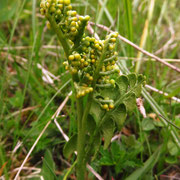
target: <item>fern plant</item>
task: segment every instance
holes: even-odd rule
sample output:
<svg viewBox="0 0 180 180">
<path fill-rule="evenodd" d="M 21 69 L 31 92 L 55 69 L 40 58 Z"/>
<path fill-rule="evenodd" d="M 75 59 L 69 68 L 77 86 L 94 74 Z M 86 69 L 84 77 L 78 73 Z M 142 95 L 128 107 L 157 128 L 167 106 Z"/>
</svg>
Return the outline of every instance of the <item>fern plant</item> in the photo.
<svg viewBox="0 0 180 180">
<path fill-rule="evenodd" d="M 145 81 L 144 75 L 128 74 L 130 75 L 119 75 L 119 70 L 116 64 L 118 54 L 115 50 L 116 40 L 118 33 L 114 33 L 108 34 L 104 40 L 97 40 L 92 35 L 88 36 L 84 33 L 90 17 L 88 16 L 79 16 L 76 11 L 73 10 L 69 0 L 42 0 L 40 6 L 41 14 L 47 18 L 49 27 L 57 34 L 58 38 L 62 45 L 66 56 L 66 60 L 64 63 L 65 67 L 71 74 L 74 87 L 74 94 L 76 98 L 77 116 L 77 134 L 73 135 L 64 147 L 64 156 L 68 158 L 74 151 L 77 151 L 77 161 L 76 172 L 78 180 L 83 180 L 85 177 L 86 166 L 87 162 L 91 162 L 95 158 L 101 144 L 102 137 L 104 137 L 104 149 L 108 148 L 112 137 L 116 129 L 121 130 L 122 127 L 128 112 L 132 111 L 136 105 L 136 98 L 140 96 L 141 92 L 141 88 Z"/>
</svg>

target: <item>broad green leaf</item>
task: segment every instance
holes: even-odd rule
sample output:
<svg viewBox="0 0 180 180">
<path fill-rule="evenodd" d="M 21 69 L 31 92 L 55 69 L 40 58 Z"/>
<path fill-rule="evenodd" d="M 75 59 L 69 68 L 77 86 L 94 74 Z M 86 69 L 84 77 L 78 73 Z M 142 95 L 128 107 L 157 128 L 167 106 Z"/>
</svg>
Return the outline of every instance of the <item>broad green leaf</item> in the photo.
<svg viewBox="0 0 180 180">
<path fill-rule="evenodd" d="M 144 75 L 140 74 L 138 76 L 138 82 L 137 83 L 142 85 L 146 79 L 146 77 Z"/>
<path fill-rule="evenodd" d="M 138 74 L 137 81 L 137 82 L 135 86 L 133 87 L 131 87 L 137 98 L 138 97 L 141 95 L 142 87 L 145 81 L 145 77 L 144 76 L 140 74 L 139 76 Z"/>
<path fill-rule="evenodd" d="M 92 115 L 89 114 L 87 120 L 87 124 L 86 122 L 87 127 L 86 127 L 88 132 L 91 134 L 93 134 L 94 131 L 96 127 L 96 123 Z"/>
<path fill-rule="evenodd" d="M 144 118 L 142 122 L 142 129 L 145 131 L 149 131 L 154 129 L 155 127 L 154 122 L 153 124 L 153 119 L 149 118 Z"/>
<path fill-rule="evenodd" d="M 122 135 L 122 142 L 124 142 L 127 146 L 131 147 L 135 147 L 135 146 L 137 143 L 137 141 L 134 135 L 131 135 L 127 137 L 127 136 Z"/>
<path fill-rule="evenodd" d="M 99 151 L 99 150 L 101 143 L 101 134 L 99 133 L 98 132 L 94 139 L 93 147 L 94 149 L 94 153 L 92 154 L 94 154 L 92 158 L 92 161 L 95 160 L 96 156 Z"/>
<path fill-rule="evenodd" d="M 127 110 L 129 111 L 133 111 L 136 106 L 136 97 L 134 93 L 129 93 L 131 94 L 127 97 L 125 97 L 127 98 L 123 100 L 123 102 L 125 105 Z"/>
<path fill-rule="evenodd" d="M 154 119 L 156 120 L 153 120 L 153 124 L 158 127 L 163 127 L 166 126 L 162 123 L 163 122 L 158 119 Z"/>
<path fill-rule="evenodd" d="M 117 124 L 118 130 L 122 130 L 121 129 L 123 126 L 125 120 L 127 116 L 126 109 L 125 105 L 123 104 L 119 105 L 113 112 L 112 110 L 111 116 L 115 123 Z"/>
<path fill-rule="evenodd" d="M 107 150 L 102 149 L 104 148 L 100 148 L 101 157 L 102 157 L 99 162 L 101 166 L 102 165 L 111 166 L 115 164 L 109 151 Z"/>
<path fill-rule="evenodd" d="M 175 164 L 179 162 L 178 158 L 175 156 L 169 156 L 165 158 L 165 162 L 169 164 Z"/>
<path fill-rule="evenodd" d="M 111 139 L 113 136 L 115 127 L 114 122 L 111 118 L 112 117 L 107 116 L 109 117 L 106 117 L 106 119 L 103 125 L 102 124 L 102 128 L 104 139 L 104 149 L 106 149 L 109 145 L 111 141 Z"/>
<path fill-rule="evenodd" d="M 128 80 L 127 76 L 123 75 L 119 77 L 116 81 L 117 85 L 118 83 L 119 89 L 121 96 L 125 94 L 128 88 L 129 83 Z"/>
<path fill-rule="evenodd" d="M 96 123 L 97 124 L 98 124 L 102 117 L 103 113 L 103 111 L 99 104 L 97 102 L 93 101 L 91 106 L 90 113 L 93 117 Z"/>
<path fill-rule="evenodd" d="M 149 158 L 144 164 L 141 168 L 139 168 L 133 172 L 130 176 L 129 176 L 124 180 L 138 180 L 138 179 L 143 177 L 143 175 L 145 175 L 148 171 L 152 169 L 158 160 L 160 156 L 162 147 L 161 145 L 160 147 L 156 149 L 156 150 Z"/>
<path fill-rule="evenodd" d="M 76 134 L 74 135 L 73 135 L 65 145 L 63 149 L 63 155 L 67 158 L 75 151 L 77 150 L 77 134 Z"/>
<path fill-rule="evenodd" d="M 20 107 L 22 102 L 23 94 L 21 91 L 17 90 L 15 93 L 15 95 L 13 97 L 9 98 L 9 103 L 14 107 Z"/>
<path fill-rule="evenodd" d="M 116 162 L 123 158 L 126 152 L 117 141 L 113 141 L 111 144 L 111 150 L 112 156 L 114 161 Z"/>
<path fill-rule="evenodd" d="M 112 88 L 104 88 L 100 90 L 100 95 L 105 98 L 108 97 L 109 99 L 116 100 L 119 96 L 120 94 L 118 89 L 119 89 L 117 85 L 116 87 Z"/>
<path fill-rule="evenodd" d="M 128 75 L 129 83 L 130 87 L 134 87 L 136 85 L 137 79 L 137 78 L 136 74 L 133 73 Z"/>
<path fill-rule="evenodd" d="M 45 155 L 43 161 L 42 169 L 41 174 L 44 178 L 45 179 L 49 179 L 54 180 L 55 178 L 56 177 L 54 171 L 55 173 L 55 164 L 53 160 L 52 155 L 50 151 L 51 150 L 46 150 Z"/>
<path fill-rule="evenodd" d="M 169 153 L 173 156 L 178 155 L 179 151 L 178 147 L 176 145 L 173 141 L 169 140 L 167 144 L 167 146 Z"/>
</svg>

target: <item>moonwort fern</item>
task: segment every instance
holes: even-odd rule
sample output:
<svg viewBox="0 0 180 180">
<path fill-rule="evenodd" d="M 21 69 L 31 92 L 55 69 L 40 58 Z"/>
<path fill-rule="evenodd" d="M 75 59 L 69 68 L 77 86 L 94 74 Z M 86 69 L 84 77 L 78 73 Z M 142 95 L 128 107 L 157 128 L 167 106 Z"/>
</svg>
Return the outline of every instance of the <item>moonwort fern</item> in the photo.
<svg viewBox="0 0 180 180">
<path fill-rule="evenodd" d="M 104 40 L 97 40 L 91 35 L 86 35 L 85 30 L 90 18 L 89 16 L 79 16 L 75 10 L 72 10 L 70 0 L 42 0 L 40 5 L 41 9 L 40 10 L 42 15 L 46 17 L 48 21 L 48 26 L 52 28 L 57 35 L 66 55 L 66 61 L 63 63 L 66 69 L 71 73 L 75 91 L 74 94 L 76 98 L 77 112 L 77 134 L 73 135 L 64 147 L 64 153 L 65 157 L 69 157 L 74 151 L 77 151 L 77 162 L 76 171 L 78 180 L 85 179 L 86 163 L 91 161 L 95 158 L 101 143 L 102 136 L 105 141 L 104 148 L 108 148 L 112 137 L 116 129 L 120 130 L 122 128 L 128 112 L 133 110 L 136 105 L 136 98 L 140 96 L 142 87 L 145 81 L 144 76 L 135 74 L 123 75 L 119 75 L 119 70 L 116 65 L 117 58 L 118 54 L 115 50 L 116 40 L 118 33 L 114 33 L 108 34 Z"/>
</svg>

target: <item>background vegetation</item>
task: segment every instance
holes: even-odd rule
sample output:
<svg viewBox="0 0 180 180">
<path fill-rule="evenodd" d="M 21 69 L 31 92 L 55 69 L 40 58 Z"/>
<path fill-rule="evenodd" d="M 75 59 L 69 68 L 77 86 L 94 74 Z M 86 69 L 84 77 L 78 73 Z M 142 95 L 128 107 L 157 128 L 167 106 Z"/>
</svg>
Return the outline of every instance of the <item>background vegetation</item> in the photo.
<svg viewBox="0 0 180 180">
<path fill-rule="evenodd" d="M 69 73 L 65 71 L 62 63 L 65 57 L 57 38 L 52 31 L 47 29 L 46 22 L 39 13 L 39 0 L 0 0 L 0 179 L 13 179 L 22 163 L 36 139 L 61 104 L 72 89 Z M 119 40 L 117 50 L 119 54 L 119 66 L 123 73 L 127 73 L 125 66 L 132 72 L 138 72 L 145 75 L 147 84 L 143 92 L 144 107 L 146 111 L 146 118 L 139 112 L 138 108 L 129 116 L 122 131 L 116 133 L 116 140 L 112 142 L 108 150 L 101 149 L 91 166 L 105 179 L 124 179 L 131 174 L 131 179 L 139 177 L 146 179 L 180 178 L 179 159 L 180 153 L 178 146 L 179 142 L 180 112 L 180 107 L 179 100 L 171 97 L 180 98 L 180 74 L 168 67 L 144 55 L 123 41 Z M 109 0 L 111 1 L 103 0 L 72 0 L 73 6 L 80 14 L 90 14 L 92 22 L 105 25 L 113 30 L 117 31 L 122 35 L 139 46 L 171 63 L 175 66 L 180 68 L 180 44 L 180 2 L 177 0 Z M 75 155 L 68 160 L 63 157 L 62 151 L 65 141 L 56 124 L 52 121 L 39 140 L 26 162 L 21 174 L 22 179 L 39 179 L 43 176 L 45 180 L 58 177 L 62 178 L 75 159 Z M 74 97 L 70 95 L 70 99 L 65 105 L 57 119 L 58 122 L 66 134 L 71 137 L 76 131 L 76 110 L 74 102 Z M 95 31 L 102 37 L 106 35 L 106 31 L 95 27 Z M 168 96 L 152 91 L 152 87 L 168 93 Z M 87 178 L 94 179 L 93 173 L 89 173 Z M 74 170 L 69 178 L 75 179 Z M 176 133 L 172 137 L 172 131 Z"/>
</svg>

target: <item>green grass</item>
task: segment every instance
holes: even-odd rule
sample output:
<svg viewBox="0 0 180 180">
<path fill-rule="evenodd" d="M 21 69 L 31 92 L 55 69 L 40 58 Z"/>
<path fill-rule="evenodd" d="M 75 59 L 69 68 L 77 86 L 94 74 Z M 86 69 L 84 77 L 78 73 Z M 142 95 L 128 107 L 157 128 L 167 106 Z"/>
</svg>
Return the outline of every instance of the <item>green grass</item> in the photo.
<svg viewBox="0 0 180 180">
<path fill-rule="evenodd" d="M 34 0 L 30 1 L 1 1 L 0 2 L 0 105 L 0 178 L 3 174 L 7 179 L 12 179 L 16 174 L 10 172 L 21 165 L 29 150 L 46 124 L 70 91 L 72 90 L 69 73 L 66 73 L 62 63 L 66 57 L 56 37 L 53 32 L 45 27 L 45 21 L 39 14 L 39 1 Z M 137 108 L 128 118 L 122 131 L 122 137 L 113 142 L 107 152 L 102 147 L 91 165 L 96 171 L 106 179 L 125 179 L 131 174 L 137 178 L 138 174 L 150 177 L 168 175 L 169 171 L 165 170 L 171 167 L 175 168 L 170 170 L 177 172 L 176 165 L 180 165 L 179 159 L 179 129 L 173 126 L 172 123 L 176 126 L 180 127 L 180 104 L 162 95 L 144 88 L 142 95 L 144 101 L 144 105 L 148 118 L 143 118 Z M 146 1 L 119 1 L 115 0 L 107 1 L 104 0 L 94 1 L 71 0 L 80 14 L 90 14 L 92 21 L 108 26 L 136 44 L 140 44 L 144 26 L 147 17 L 149 5 Z M 180 13 L 178 8 L 179 4 L 178 0 L 164 1 L 163 6 L 161 0 L 157 0 L 154 6 L 153 14 L 143 48 L 150 52 L 155 53 L 164 46 L 168 40 L 172 37 L 170 29 L 174 32 L 175 37 L 170 44 L 157 54 L 160 58 L 180 59 L 179 49 L 180 23 Z M 58 176 L 62 179 L 68 170 L 68 166 L 62 159 L 62 149 L 65 141 L 60 133 L 54 123 L 51 123 L 36 146 L 29 159 L 25 167 L 36 167 L 42 169 L 46 167 L 49 174 L 53 177 Z M 172 96 L 180 97 L 178 80 L 180 76 L 178 73 L 163 65 L 149 58 L 148 61 L 143 61 L 144 54 L 139 67 L 139 72 L 145 75 L 147 84 L 159 89 L 167 92 Z M 77 129 L 75 100 L 72 95 L 66 104 L 58 121 L 65 132 L 69 136 L 73 135 Z M 120 60 L 119 65 L 123 73 L 133 72 L 136 62 L 132 61 L 130 57 L 138 57 L 138 52 L 132 47 L 119 40 L 117 48 L 119 56 L 124 57 L 129 57 L 129 60 Z M 49 83 L 43 79 L 45 76 L 37 66 L 38 63 L 57 77 L 59 76 L 58 80 L 51 77 L 54 83 Z M 102 38 L 108 33 L 96 27 L 97 34 Z M 22 145 L 12 155 L 12 152 L 16 146 L 18 141 L 22 141 Z M 75 163 L 75 154 L 69 159 L 65 161 L 71 164 Z M 162 145 L 161 154 L 155 157 L 156 151 L 160 144 Z M 47 148 L 50 155 L 42 162 L 41 156 L 44 158 Z M 30 175 L 32 172 L 23 171 L 22 176 Z M 48 170 L 47 163 L 54 164 L 52 169 Z M 16 57 L 24 58 L 28 61 L 24 63 Z M 26 48 L 21 50 L 15 49 L 20 46 Z M 71 179 L 75 173 L 71 168 Z M 180 68 L 179 63 L 172 63 L 176 66 Z M 31 107 L 35 108 L 24 111 L 24 109 Z M 93 179 L 93 175 L 89 173 L 89 178 Z M 52 48 L 44 48 L 44 44 Z M 143 171 L 143 162 L 146 165 Z M 152 163 L 153 159 L 156 163 Z M 143 175 L 145 171 L 147 175 Z M 164 118 L 158 115 L 161 114 Z M 7 11 L 8 8 L 12 10 Z"/>
</svg>

